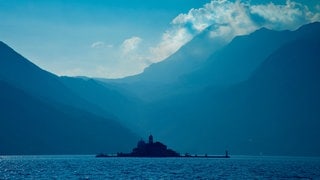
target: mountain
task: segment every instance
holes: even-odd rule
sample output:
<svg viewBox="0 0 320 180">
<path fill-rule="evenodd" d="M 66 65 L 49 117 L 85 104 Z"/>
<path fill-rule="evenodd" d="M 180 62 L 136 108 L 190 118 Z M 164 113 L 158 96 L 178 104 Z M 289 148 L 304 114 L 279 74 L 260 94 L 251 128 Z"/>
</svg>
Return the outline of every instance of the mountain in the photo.
<svg viewBox="0 0 320 180">
<path fill-rule="evenodd" d="M 66 88 L 63 85 L 59 80 L 59 77 L 53 74 L 41 69 L 27 60 L 8 46 L 2 42 L 0 42 L 0 55 L 1 59 L 0 64 L 1 71 L 0 72 L 0 78 L 2 81 L 6 81 L 32 94 L 36 94 L 39 98 L 53 100 L 59 102 L 72 101 L 77 98 Z"/>
<path fill-rule="evenodd" d="M 209 27 L 185 45 L 180 48 L 177 52 L 170 56 L 166 59 L 160 62 L 152 64 L 144 70 L 144 72 L 140 74 L 120 79 L 97 79 L 97 80 L 105 82 L 110 85 L 111 84 L 121 89 L 129 89 L 131 93 L 135 95 L 139 98 L 148 101 L 158 99 L 172 94 L 172 89 L 176 89 L 187 84 L 181 84 L 180 78 L 184 75 L 189 73 L 193 71 L 203 64 L 209 56 L 227 44 L 227 41 L 222 38 L 211 38 L 210 29 L 215 27 Z"/>
<path fill-rule="evenodd" d="M 164 84 L 168 84 L 177 81 L 181 76 L 190 72 L 197 68 L 200 65 L 212 54 L 228 43 L 222 38 L 211 38 L 210 31 L 215 26 L 210 26 L 190 41 L 183 46 L 176 52 L 170 56 L 166 59 L 160 62 L 152 64 L 145 69 L 143 73 L 117 80 L 118 81 L 129 83 L 135 82 L 135 83 L 139 82 L 150 83 L 154 82 Z"/>
<path fill-rule="evenodd" d="M 141 126 L 168 142 L 169 146 L 175 149 L 198 153 L 204 153 L 208 152 L 221 153 L 227 148 L 235 154 L 299 155 L 319 155 L 320 146 L 316 139 L 320 134 L 315 130 L 320 126 L 319 119 L 319 76 L 319 41 L 320 23 L 313 23 L 304 26 L 295 31 L 285 31 L 279 32 L 263 29 L 246 36 L 237 37 L 229 44 L 216 52 L 206 60 L 204 65 L 195 71 L 185 75 L 181 80 L 187 89 L 191 87 L 192 91 L 186 91 L 182 93 L 177 89 L 172 89 L 173 94 L 148 102 L 142 109 Z M 193 89 L 193 85 L 198 87 Z"/>
<path fill-rule="evenodd" d="M 260 152 L 267 154 L 290 155 L 308 155 L 319 156 L 320 149 L 320 145 L 317 140 L 320 135 L 319 131 L 317 130 L 320 126 L 320 115 L 319 111 L 320 99 L 320 75 L 318 70 L 320 67 L 320 36 L 314 32 L 283 46 L 270 55 L 248 80 L 242 83 L 238 84 L 218 93 L 206 96 L 206 100 L 202 101 L 206 106 L 210 105 L 208 114 L 213 120 L 206 122 L 209 127 L 216 127 L 211 129 L 211 133 L 206 134 L 209 137 L 214 137 L 221 136 L 225 142 L 229 142 L 229 147 L 240 153 L 258 154 Z"/>
<path fill-rule="evenodd" d="M 153 64 L 149 67 L 141 74 L 122 79 L 110 80 L 101 80 L 107 83 L 130 91 L 138 97 L 146 101 L 154 101 L 171 96 L 175 96 L 184 93 L 186 94 L 192 91 L 197 91 L 208 86 L 215 86 L 218 88 L 228 86 L 247 80 L 254 70 L 273 52 L 285 44 L 293 40 L 306 35 L 304 28 L 299 29 L 295 31 L 274 31 L 264 28 L 262 28 L 248 35 L 237 36 L 228 44 L 220 39 L 211 39 L 209 34 L 210 32 L 210 26 L 207 30 L 197 36 L 171 56 L 165 60 L 158 63 Z"/>
<path fill-rule="evenodd" d="M 139 109 L 143 103 L 133 95 L 130 93 L 108 84 L 102 83 L 96 80 L 88 78 L 65 77 L 61 77 L 61 81 L 66 87 L 74 92 L 78 96 L 82 98 L 89 103 L 95 105 L 99 107 L 103 110 L 107 112 L 111 112 L 116 115 L 118 119 L 121 123 L 125 124 L 133 129 L 137 129 L 136 126 L 139 125 L 138 121 L 139 121 L 138 117 Z"/>
<path fill-rule="evenodd" d="M 1 141 L 11 147 L 15 147 L 10 138 L 19 143 L 19 148 L 26 147 L 35 147 L 40 144 L 44 144 L 48 151 L 60 147 L 47 142 L 60 141 L 67 145 L 54 150 L 54 152 L 69 152 L 82 146 L 76 138 L 81 136 L 81 142 L 92 142 L 87 148 L 122 149 L 123 144 L 132 146 L 132 140 L 137 138 L 120 124 L 126 125 L 140 134 L 152 133 L 167 142 L 169 146 L 180 152 L 219 154 L 228 148 L 232 154 L 298 155 L 319 156 L 320 145 L 317 141 L 320 116 L 319 112 L 320 94 L 319 64 L 320 40 L 320 23 L 312 23 L 293 31 L 274 31 L 263 28 L 249 35 L 236 37 L 228 44 L 220 43 L 221 46 L 209 47 L 211 42 L 206 38 L 206 31 L 198 36 L 166 61 L 155 64 L 146 70 L 143 74 L 119 80 L 107 80 L 84 78 L 58 77 L 38 68 L 6 46 L 0 46 L 1 63 L 0 67 L 1 113 Z M 105 144 L 99 144 L 104 136 L 110 137 Z M 115 144 L 115 146 L 101 147 L 103 145 Z M 56 94 L 50 95 L 51 91 L 61 92 Z M 8 58 L 10 62 L 1 62 Z M 60 93 L 67 97 L 59 97 Z M 18 71 L 16 76 L 12 71 Z M 55 132 L 61 132 L 52 137 Z M 80 152 L 87 152 L 86 148 Z M 51 88 L 46 93 L 46 88 Z M 83 132 L 83 127 L 88 128 Z"/>
<path fill-rule="evenodd" d="M 111 112 L 107 112 L 102 111 L 99 107 L 93 105 L 87 102 L 78 96 L 64 85 L 61 81 L 59 77 L 38 67 L 16 52 L 11 48 L 4 43 L 0 41 L 0 80 L 7 82 L 24 91 L 44 101 L 55 102 L 75 107 L 81 109 L 92 112 L 101 116 L 109 117 L 113 116 Z"/>
<path fill-rule="evenodd" d="M 109 116 L 107 112 L 102 110 L 92 111 L 96 106 L 90 104 L 64 85 L 60 77 L 42 70 L 30 62 L 3 43 L 1 41 L 0 46 L 0 146 L 0 154 L 91 154 L 103 151 L 115 152 L 122 151 L 126 151 L 133 146 L 138 137 L 127 128 L 117 122 L 113 116 Z M 97 112 L 105 112 L 104 116 L 99 116 Z"/>
<path fill-rule="evenodd" d="M 221 86 L 226 86 L 238 83 L 248 79 L 258 66 L 272 53 L 287 43 L 311 34 L 314 34 L 320 30 L 319 23 L 315 23 L 303 26 L 295 31 L 274 31 L 263 28 L 249 35 L 235 37 L 232 42 L 220 50 L 216 53 L 212 54 L 202 66 L 194 72 L 187 75 L 186 74 L 185 81 L 194 83 L 196 85 L 202 84 L 204 86 L 208 85 Z"/>
</svg>

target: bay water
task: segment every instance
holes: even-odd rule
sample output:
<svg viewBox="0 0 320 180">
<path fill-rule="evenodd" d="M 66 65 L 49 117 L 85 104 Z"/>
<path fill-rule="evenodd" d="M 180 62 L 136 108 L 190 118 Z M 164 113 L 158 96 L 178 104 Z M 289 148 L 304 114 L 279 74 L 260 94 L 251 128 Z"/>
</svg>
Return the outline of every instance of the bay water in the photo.
<svg viewBox="0 0 320 180">
<path fill-rule="evenodd" d="M 97 158 L 93 155 L 82 155 L 76 156 L 72 155 L 58 156 L 0 156 L 0 179 L 320 179 L 320 158 L 304 157 L 267 157 L 259 156 L 255 157 L 249 156 L 233 156 L 228 159 L 190 158 Z"/>
</svg>

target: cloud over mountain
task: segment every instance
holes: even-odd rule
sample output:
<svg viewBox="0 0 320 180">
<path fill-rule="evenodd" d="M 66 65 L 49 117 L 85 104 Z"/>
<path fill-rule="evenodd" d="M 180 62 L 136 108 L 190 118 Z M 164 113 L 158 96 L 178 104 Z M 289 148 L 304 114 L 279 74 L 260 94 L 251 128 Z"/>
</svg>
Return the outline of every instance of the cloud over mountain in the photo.
<svg viewBox="0 0 320 180">
<path fill-rule="evenodd" d="M 125 54 L 127 54 L 131 52 L 137 48 L 138 48 L 138 47 L 142 40 L 140 37 L 134 36 L 125 40 L 124 41 L 121 46 L 122 48 L 122 52 Z"/>
<path fill-rule="evenodd" d="M 150 59 L 154 62 L 160 61 L 166 58 L 172 54 L 198 34 L 209 27 L 211 38 L 219 37 L 224 38 L 227 42 L 236 36 L 248 34 L 262 27 L 265 27 L 274 30 L 282 30 L 286 29 L 293 30 L 304 24 L 314 22 L 320 20 L 320 13 L 311 11 L 308 7 L 300 3 L 288 0 L 283 4 L 276 4 L 272 2 L 267 4 L 253 5 L 246 1 L 242 1 L 238 0 L 234 2 L 223 0 L 213 0 L 209 3 L 205 4 L 202 8 L 196 9 L 192 9 L 187 13 L 180 14 L 172 20 L 170 29 L 165 32 L 162 36 L 162 40 L 157 46 L 150 48 L 152 56 Z"/>
<path fill-rule="evenodd" d="M 292 30 L 297 28 L 303 24 L 319 21 L 320 19 L 320 12 L 315 12 L 310 11 L 308 7 L 302 4 L 293 1 L 287 0 L 285 5 L 275 5 L 274 3 L 270 3 L 266 5 L 255 5 L 250 7 L 250 12 L 253 16 L 257 15 L 259 19 L 260 17 L 261 22 L 257 21 L 255 22 L 260 25 L 268 28 L 277 30 L 290 29 Z"/>
<path fill-rule="evenodd" d="M 80 58 L 87 60 L 81 64 L 80 63 L 68 65 L 64 60 L 63 65 L 67 70 L 60 70 L 64 68 L 60 68 L 58 74 L 76 76 L 81 74 L 87 76 L 96 77 L 119 78 L 134 75 L 143 72 L 145 68 L 153 64 L 164 60 L 176 52 L 183 46 L 203 31 L 207 31 L 210 36 L 210 42 L 218 42 L 222 44 L 226 44 L 232 40 L 235 36 L 249 34 L 262 27 L 265 27 L 272 30 L 294 30 L 303 25 L 320 20 L 320 10 L 319 12 L 320 2 L 317 6 L 311 7 L 295 1 L 299 0 L 276 1 L 262 4 L 262 2 L 255 1 L 239 0 L 232 1 L 226 0 L 213 0 L 199 8 L 191 8 L 188 12 L 180 14 L 173 18 L 167 28 L 159 36 L 149 37 L 145 34 L 136 33 L 132 35 L 123 37 L 118 41 L 114 41 L 109 38 L 101 38 L 103 41 L 93 41 L 89 50 L 85 49 L 82 52 L 88 52 L 88 57 L 82 56 Z"/>
</svg>

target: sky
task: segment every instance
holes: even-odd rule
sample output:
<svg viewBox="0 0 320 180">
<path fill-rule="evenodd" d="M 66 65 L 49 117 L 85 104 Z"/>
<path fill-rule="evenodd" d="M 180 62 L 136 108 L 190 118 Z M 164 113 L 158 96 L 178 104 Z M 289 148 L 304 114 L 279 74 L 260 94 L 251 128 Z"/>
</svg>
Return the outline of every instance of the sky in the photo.
<svg viewBox="0 0 320 180">
<path fill-rule="evenodd" d="M 198 34 L 210 27 L 212 37 L 223 37 L 230 42 L 235 36 L 248 34 L 262 27 L 277 30 L 293 30 L 304 24 L 320 20 L 320 2 L 316 0 L 279 0 L 275 1 L 263 0 L 241 0 L 230 1 L 223 0 L 85 0 L 0 0 L 0 41 L 4 42 L 31 61 L 42 68 L 58 75 L 98 77 L 105 78 L 120 78 L 140 73 L 151 64 L 162 61 L 172 54 Z"/>
</svg>

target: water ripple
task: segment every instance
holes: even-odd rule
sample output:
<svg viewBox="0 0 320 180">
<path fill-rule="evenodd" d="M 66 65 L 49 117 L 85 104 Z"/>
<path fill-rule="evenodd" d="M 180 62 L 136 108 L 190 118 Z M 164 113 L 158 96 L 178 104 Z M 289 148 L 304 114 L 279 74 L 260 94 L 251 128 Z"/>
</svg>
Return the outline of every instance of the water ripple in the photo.
<svg viewBox="0 0 320 180">
<path fill-rule="evenodd" d="M 0 179 L 320 179 L 320 159 L 312 158 L 251 157 L 235 157 L 228 159 L 207 159 L 167 158 L 95 158 L 92 156 L 1 156 L 0 161 Z"/>
</svg>

